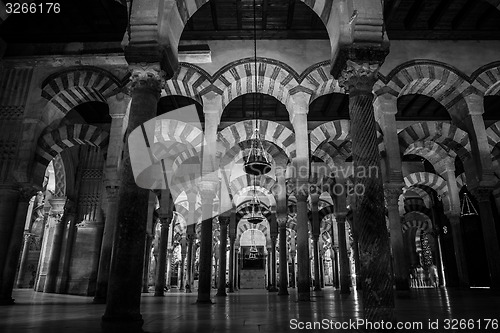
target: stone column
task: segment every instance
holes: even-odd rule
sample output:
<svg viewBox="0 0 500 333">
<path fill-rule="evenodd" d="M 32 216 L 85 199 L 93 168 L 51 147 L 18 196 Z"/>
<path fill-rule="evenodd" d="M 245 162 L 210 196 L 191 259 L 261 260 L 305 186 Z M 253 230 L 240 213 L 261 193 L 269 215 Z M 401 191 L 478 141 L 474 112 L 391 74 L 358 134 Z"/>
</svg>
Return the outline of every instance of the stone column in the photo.
<svg viewBox="0 0 500 333">
<path fill-rule="evenodd" d="M 193 248 L 195 244 L 194 243 L 196 236 L 194 228 L 195 225 L 189 225 L 188 228 L 186 238 L 187 236 L 187 284 L 186 293 L 192 293 L 193 285 L 192 287 L 193 275 L 193 269 L 194 259 L 193 257 L 194 253 Z"/>
<path fill-rule="evenodd" d="M 3 271 L 1 278 L 0 289 L 0 304 L 13 304 L 14 300 L 12 297 L 12 290 L 14 285 L 17 266 L 19 261 L 19 257 L 22 245 L 22 241 L 28 208 L 30 199 L 36 192 L 32 187 L 23 187 L 21 188 L 12 230 L 12 234 Z"/>
<path fill-rule="evenodd" d="M 271 250 L 270 254 L 271 262 L 270 269 L 271 267 L 271 282 L 269 290 L 271 292 L 276 292 L 278 291 L 277 284 L 277 268 L 276 251 L 277 239 L 277 235 L 271 235 Z"/>
<path fill-rule="evenodd" d="M 219 256 L 220 260 L 219 265 L 219 278 L 217 296 L 227 296 L 226 289 L 226 262 L 227 254 L 226 252 L 227 248 L 228 226 L 230 222 L 230 216 L 221 215 L 219 216 L 220 232 L 220 237 Z"/>
<path fill-rule="evenodd" d="M 320 259 L 321 257 L 320 264 L 320 287 L 323 288 L 325 287 L 324 276 L 325 275 L 324 271 L 325 253 L 323 249 L 320 249 Z M 322 247 L 321 245 L 320 248 Z"/>
<path fill-rule="evenodd" d="M 144 261 L 143 276 L 142 289 L 142 293 L 148 293 L 149 291 L 149 275 L 151 256 L 151 250 L 153 238 L 153 236 L 149 234 L 149 231 L 146 236 Z"/>
<path fill-rule="evenodd" d="M 339 289 L 340 285 L 339 280 L 340 280 L 339 275 L 339 263 L 338 246 L 333 246 L 331 249 L 332 260 L 333 278 L 333 287 L 337 289 Z"/>
<path fill-rule="evenodd" d="M 462 229 L 460 222 L 460 217 L 458 214 L 454 214 L 450 212 L 446 212 L 447 216 L 450 222 L 452 231 L 453 243 L 458 274 L 459 282 L 459 286 L 462 288 L 469 288 L 469 280 L 467 264 L 466 260 Z"/>
<path fill-rule="evenodd" d="M 166 269 L 166 287 L 168 291 L 171 287 L 172 264 L 172 258 L 174 249 L 171 244 L 168 244 L 167 249 Z M 171 234 L 173 230 L 170 230 L 170 232 Z M 170 239 L 169 237 L 169 241 L 170 243 Z"/>
<path fill-rule="evenodd" d="M 296 187 L 297 209 L 297 263 L 298 261 L 297 273 L 298 301 L 310 301 L 310 276 L 309 249 L 308 210 L 307 206 L 309 174 L 309 156 L 307 124 L 307 105 L 298 100 L 298 103 L 294 111 L 292 122 L 295 132 L 297 157 L 292 161 L 295 174 Z"/>
<path fill-rule="evenodd" d="M 58 279 L 56 289 L 56 293 L 66 293 L 68 289 L 68 282 L 70 267 L 72 260 L 72 255 L 75 238 L 76 222 L 76 208 L 74 204 L 70 204 L 72 205 L 66 211 L 66 217 L 64 218 L 66 222 L 66 232 L 63 236 L 63 242 L 62 249 L 65 250 L 61 253 L 60 264 L 60 270 L 58 274 Z M 67 202 L 66 205 L 67 207 L 69 202 Z"/>
<path fill-rule="evenodd" d="M 179 291 L 185 291 L 185 272 L 187 248 L 187 241 L 185 237 L 183 237 L 180 242 L 181 250 L 180 274 L 179 280 L 180 288 L 179 286 Z"/>
<path fill-rule="evenodd" d="M 117 202 L 120 183 L 118 176 L 118 167 L 121 157 L 121 153 L 123 149 L 123 136 L 125 132 L 124 120 L 130 101 L 130 97 L 122 93 L 118 93 L 108 99 L 109 113 L 112 118 L 110 132 L 110 137 L 107 152 L 104 174 L 104 184 L 106 191 L 107 206 L 106 207 L 106 216 L 101 247 L 96 289 L 93 302 L 100 304 L 106 302 L 107 288 L 108 284 L 112 249 L 114 236 L 117 225 L 117 217 L 118 209 Z"/>
<path fill-rule="evenodd" d="M 356 290 L 360 290 L 362 289 L 361 285 L 360 264 L 359 250 L 358 243 L 358 235 L 356 225 L 354 225 L 352 218 L 352 214 L 348 214 L 347 219 L 351 227 L 353 241 L 352 244 L 352 248 L 354 259 L 355 268 L 356 280 Z"/>
<path fill-rule="evenodd" d="M 335 217 L 337 223 L 338 235 L 338 241 L 340 268 L 340 289 L 342 294 L 349 294 L 351 281 L 350 274 L 350 267 L 347 248 L 346 239 L 346 231 L 345 226 L 346 218 L 345 214 L 339 213 Z"/>
<path fill-rule="evenodd" d="M 240 249 L 239 247 L 235 247 L 235 269 L 234 276 L 235 284 L 234 288 L 236 292 L 237 291 L 240 289 L 240 277 L 239 273 L 240 269 L 240 259 L 239 252 L 240 254 Z"/>
<path fill-rule="evenodd" d="M 352 141 L 352 151 L 355 180 L 355 191 L 354 224 L 358 227 L 359 235 L 359 248 L 361 260 L 361 272 L 364 318 L 370 321 L 393 320 L 394 296 L 392 278 L 392 273 L 388 278 L 388 273 L 392 271 L 391 264 L 390 243 L 385 218 L 383 189 L 380 168 L 380 162 L 373 105 L 373 95 L 372 90 L 377 77 L 378 70 L 385 55 L 383 51 L 373 50 L 357 50 L 353 49 L 339 80 L 340 85 L 349 93 L 350 132 Z M 369 176 L 359 177 L 364 174 Z"/>
<path fill-rule="evenodd" d="M 399 196 L 402 194 L 402 188 L 404 184 L 402 169 L 401 155 L 396 128 L 397 128 L 395 116 L 397 112 L 397 98 L 389 94 L 385 94 L 377 97 L 374 103 L 375 112 L 381 117 L 381 125 L 388 130 L 384 131 L 384 143 L 386 152 L 387 170 L 387 182 L 385 185 L 385 194 L 387 205 L 390 227 L 390 240 L 392 252 L 394 276 L 396 290 L 405 294 L 410 291 L 409 276 L 409 266 L 404 253 L 404 248 L 403 235 L 401 227 L 401 219 L 399 214 L 398 203 Z"/>
<path fill-rule="evenodd" d="M 29 254 L 29 249 L 30 243 L 33 237 L 35 237 L 35 234 L 25 232 L 24 236 L 24 240 L 21 257 L 20 265 L 17 282 L 16 284 L 17 288 L 22 288 L 27 287 L 25 283 L 24 278 L 26 274 L 27 267 Z"/>
<path fill-rule="evenodd" d="M 53 240 L 49 255 L 47 274 L 43 290 L 46 293 L 54 293 L 56 290 L 57 275 L 60 261 L 63 238 L 64 228 L 65 225 L 64 216 L 65 205 L 67 200 L 66 198 L 59 198 L 55 199 L 50 199 L 51 211 L 49 214 L 54 224 L 54 229 Z"/>
<path fill-rule="evenodd" d="M 279 234 L 279 253 L 280 259 L 279 257 L 280 267 L 280 282 L 279 291 L 278 295 L 289 295 L 287 287 L 288 287 L 288 261 L 287 240 L 286 225 L 287 221 L 287 217 L 283 216 L 278 218 Z"/>
<path fill-rule="evenodd" d="M 320 225 L 318 208 L 319 196 L 315 188 L 314 193 L 310 193 L 311 202 L 312 228 L 314 263 L 314 291 L 321 291 L 320 272 L 320 258 L 319 247 Z"/>
<path fill-rule="evenodd" d="M 16 209 L 19 197 L 19 187 L 13 184 L 0 184 L 0 278 L 2 277 L 4 268 L 8 255 L 9 245 L 16 216 Z"/>
<path fill-rule="evenodd" d="M 500 264 L 499 260 L 500 256 L 500 251 L 496 227 L 497 227 L 495 222 L 490 200 L 493 187 L 480 187 L 473 190 L 473 194 L 477 199 L 479 206 L 479 213 L 481 220 L 484 243 L 488 264 L 490 278 L 491 288 L 496 290 L 500 289 Z"/>
<path fill-rule="evenodd" d="M 117 227 L 114 238 L 109 278 L 106 309 L 102 320 L 105 329 L 113 329 L 123 327 L 142 327 L 143 322 L 140 307 L 145 240 L 147 221 L 149 190 L 140 188 L 136 185 L 131 164 L 128 137 L 133 130 L 148 120 L 156 116 L 162 83 L 162 73 L 157 65 L 145 63 L 143 67 L 132 65 L 131 88 L 132 101 L 131 101 L 122 159 L 119 170 L 121 185 L 118 193 L 117 216 Z"/>
<path fill-rule="evenodd" d="M 202 220 L 200 246 L 199 265 L 199 283 L 197 303 L 212 303 L 210 296 L 211 290 L 212 266 L 212 231 L 213 209 L 213 203 L 216 191 L 216 183 L 206 181 L 202 181 L 199 185 L 199 190 L 202 200 Z"/>
<path fill-rule="evenodd" d="M 166 281 L 165 277 L 166 273 L 166 267 L 167 245 L 169 236 L 169 232 L 170 224 L 172 221 L 172 217 L 164 216 L 158 220 L 161 225 L 159 242 L 158 243 L 158 261 L 156 266 L 155 283 L 155 291 L 154 296 L 159 297 L 163 297 L 166 285 Z"/>
<path fill-rule="evenodd" d="M 401 218 L 399 214 L 399 209 L 398 204 L 399 198 L 402 193 L 402 184 L 394 184 L 386 183 L 384 189 L 388 212 L 390 228 L 389 227 L 393 261 L 394 279 L 396 290 L 401 293 L 409 292 L 410 288 L 409 279 L 409 267 L 405 255 L 405 250 L 402 230 L 401 225 Z"/>
</svg>

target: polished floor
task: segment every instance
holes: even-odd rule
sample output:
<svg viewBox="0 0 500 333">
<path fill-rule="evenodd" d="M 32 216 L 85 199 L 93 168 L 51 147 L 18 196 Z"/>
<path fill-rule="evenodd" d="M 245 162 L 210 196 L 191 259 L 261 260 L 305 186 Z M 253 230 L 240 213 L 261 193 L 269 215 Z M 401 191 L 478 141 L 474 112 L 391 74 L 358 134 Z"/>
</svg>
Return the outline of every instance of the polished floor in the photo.
<svg viewBox="0 0 500 333">
<path fill-rule="evenodd" d="M 363 326 L 346 326 L 349 321 L 353 323 L 362 316 L 359 294 L 342 295 L 328 287 L 321 292 L 314 292 L 311 303 L 296 302 L 295 290 L 291 289 L 288 297 L 282 296 L 262 290 L 241 290 L 224 298 L 214 297 L 215 305 L 195 305 L 196 293 L 188 294 L 177 292 L 168 292 L 165 298 L 154 297 L 150 294 L 143 294 L 141 309 L 144 321 L 143 329 L 147 332 L 233 332 L 237 333 L 256 332 L 291 332 L 296 331 L 327 332 L 362 332 L 375 331 L 376 326 L 371 329 Z M 494 322 L 487 319 L 500 320 L 500 296 L 486 289 L 457 290 L 437 289 L 412 290 L 412 297 L 396 300 L 395 320 L 408 325 L 419 325 L 414 323 L 422 322 L 422 327 L 415 326 L 405 330 L 385 330 L 393 332 L 496 332 Z M 91 304 L 91 297 L 37 293 L 30 290 L 14 290 L 15 305 L 0 307 L 0 333 L 35 332 L 45 333 L 60 332 L 78 333 L 104 332 L 99 322 L 106 306 Z M 460 320 L 468 320 L 469 328 L 460 329 Z M 307 329 L 314 322 L 319 322 L 315 329 Z M 429 328 L 430 323 L 438 323 L 438 327 Z M 445 320 L 458 320 L 453 330 L 453 322 Z M 450 329 L 445 328 L 447 322 Z M 343 323 L 344 327 L 336 326 Z"/>
</svg>

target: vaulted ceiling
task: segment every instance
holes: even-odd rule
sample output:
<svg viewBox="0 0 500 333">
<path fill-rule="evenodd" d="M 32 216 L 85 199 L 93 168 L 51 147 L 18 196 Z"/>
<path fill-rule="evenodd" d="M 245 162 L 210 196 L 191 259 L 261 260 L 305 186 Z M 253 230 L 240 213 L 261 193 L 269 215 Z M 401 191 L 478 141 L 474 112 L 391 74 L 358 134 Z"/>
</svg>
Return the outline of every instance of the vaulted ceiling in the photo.
<svg viewBox="0 0 500 333">
<path fill-rule="evenodd" d="M 500 39 L 500 11 L 491 4 L 494 0 L 386 0 L 384 13 L 387 31 L 390 39 Z M 126 8 L 115 0 L 59 0 L 61 7 L 60 14 L 13 14 L 0 25 L 0 37 L 8 43 L 53 43 L 64 42 L 121 41 L 127 24 Z M 232 39 L 253 39 L 253 0 L 211 0 L 193 15 L 185 28 L 182 39 L 187 40 Z M 328 39 L 327 33 L 321 21 L 308 6 L 298 0 L 256 0 L 257 37 L 267 39 Z M 14 1 L 0 0 L 0 4 Z M 35 4 L 43 1 L 35 0 Z"/>
</svg>

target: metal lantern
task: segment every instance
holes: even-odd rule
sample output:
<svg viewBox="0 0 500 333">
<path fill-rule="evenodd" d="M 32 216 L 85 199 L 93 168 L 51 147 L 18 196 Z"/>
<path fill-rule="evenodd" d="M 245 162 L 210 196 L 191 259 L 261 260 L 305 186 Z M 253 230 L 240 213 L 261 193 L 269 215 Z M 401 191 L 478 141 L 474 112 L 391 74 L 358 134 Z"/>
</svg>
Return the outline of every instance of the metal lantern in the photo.
<svg viewBox="0 0 500 333">
<path fill-rule="evenodd" d="M 461 213 L 461 217 L 468 216 L 477 216 L 478 214 L 472 202 L 468 196 L 467 193 L 464 193 L 462 202 Z"/>
<path fill-rule="evenodd" d="M 258 251 L 256 246 L 255 244 L 254 233 L 255 229 L 251 229 L 251 246 L 249 250 L 249 254 L 248 259 L 253 260 L 257 259 L 257 255 Z"/>
<path fill-rule="evenodd" d="M 256 193 L 255 185 L 255 181 L 254 179 L 253 197 L 251 202 L 251 206 L 252 208 L 250 217 L 246 218 L 249 223 L 256 224 L 261 223 L 264 219 L 264 217 L 260 209 L 260 201 L 257 196 Z"/>
<path fill-rule="evenodd" d="M 267 174 L 271 171 L 271 165 L 267 158 L 266 154 L 264 150 L 262 142 L 260 139 L 259 131 L 257 127 L 251 140 L 251 144 L 250 153 L 244 165 L 244 171 L 248 174 L 256 176 Z"/>
</svg>

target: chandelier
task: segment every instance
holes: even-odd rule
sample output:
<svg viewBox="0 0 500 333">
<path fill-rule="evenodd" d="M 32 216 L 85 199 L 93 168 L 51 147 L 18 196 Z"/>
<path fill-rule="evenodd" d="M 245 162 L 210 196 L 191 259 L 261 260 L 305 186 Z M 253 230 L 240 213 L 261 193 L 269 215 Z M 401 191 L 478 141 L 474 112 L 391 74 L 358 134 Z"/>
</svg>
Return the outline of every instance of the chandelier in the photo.
<svg viewBox="0 0 500 333">
<path fill-rule="evenodd" d="M 257 258 L 258 249 L 257 248 L 255 242 L 254 235 L 255 229 L 252 228 L 251 231 L 251 246 L 249 250 L 249 254 L 248 259 L 252 260 L 256 260 Z"/>
<path fill-rule="evenodd" d="M 474 206 L 470 198 L 469 198 L 467 193 L 464 193 L 462 203 L 460 216 L 462 217 L 467 216 L 476 216 L 478 215 L 477 211 Z"/>
<path fill-rule="evenodd" d="M 253 95 L 253 114 L 255 122 L 255 129 L 251 139 L 251 145 L 250 152 L 244 165 L 244 170 L 247 174 L 254 175 L 261 175 L 269 173 L 271 170 L 271 165 L 267 158 L 259 133 L 257 118 L 256 94 L 258 90 L 257 63 L 257 46 L 256 23 L 256 3 L 255 0 L 253 1 L 254 37 L 254 76 L 255 92 Z"/>
<path fill-rule="evenodd" d="M 260 223 L 264 220 L 264 216 L 263 216 L 260 208 L 261 204 L 261 203 L 256 194 L 255 181 L 255 175 L 254 177 L 253 192 L 253 196 L 251 202 L 251 214 L 249 218 L 247 219 L 249 223 L 256 224 Z"/>
</svg>

